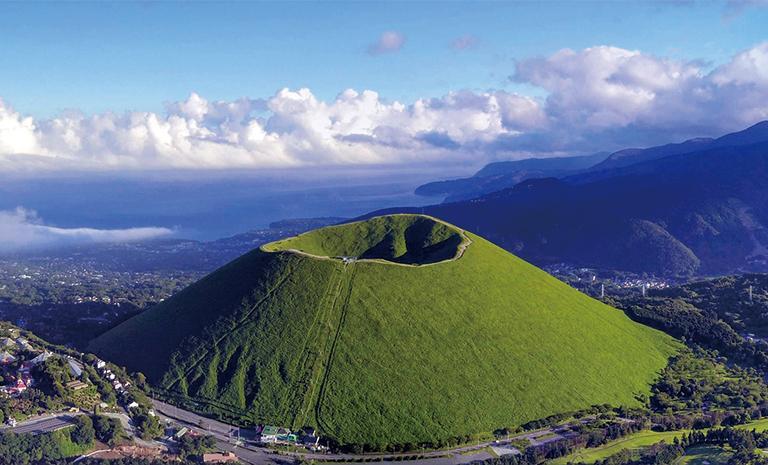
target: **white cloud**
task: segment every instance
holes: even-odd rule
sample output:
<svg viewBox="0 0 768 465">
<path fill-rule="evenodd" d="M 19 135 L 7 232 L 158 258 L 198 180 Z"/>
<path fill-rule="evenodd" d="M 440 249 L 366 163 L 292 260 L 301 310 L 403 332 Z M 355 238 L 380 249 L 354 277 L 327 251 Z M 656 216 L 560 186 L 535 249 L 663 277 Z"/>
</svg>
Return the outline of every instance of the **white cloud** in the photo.
<svg viewBox="0 0 768 465">
<path fill-rule="evenodd" d="M 20 207 L 13 210 L 0 211 L 0 252 L 12 252 L 23 250 L 47 248 L 59 246 L 92 243 L 128 242 L 145 240 L 165 236 L 172 234 L 171 229 L 156 227 L 148 227 L 121 229 L 64 228 L 45 225 L 35 212 Z"/>
<path fill-rule="evenodd" d="M 763 88 L 768 87 L 768 41 L 738 54 L 727 64 L 719 68 L 712 74 L 714 83 L 721 86 L 737 84 L 738 85 L 749 85 Z"/>
<path fill-rule="evenodd" d="M 420 99 L 409 105 L 385 101 L 374 91 L 345 90 L 332 101 L 319 100 L 308 88 L 296 90 L 283 89 L 267 100 L 242 99 L 232 102 L 212 102 L 194 93 L 185 101 L 168 104 L 166 115 L 146 112 L 107 113 L 88 116 L 78 113 L 70 113 L 38 122 L 23 117 L 8 106 L 0 104 L 0 114 L 13 131 L 1 132 L 0 169 L 69 169 L 73 170 L 251 168 L 357 164 L 392 164 L 428 161 L 450 158 L 477 158 L 482 146 L 500 135 L 512 135 L 545 123 L 545 118 L 537 102 L 529 98 L 501 91 L 483 93 L 458 92 L 434 99 Z"/>
<path fill-rule="evenodd" d="M 19 114 L 15 112 L 0 99 L 0 153 L 9 153 L 22 154 L 35 153 L 40 151 L 37 138 L 35 123 L 31 117 L 23 117 Z"/>
<path fill-rule="evenodd" d="M 518 62 L 513 80 L 541 87 L 549 92 L 544 107 L 551 124 L 574 135 L 597 135 L 596 141 L 601 141 L 600 133 L 618 143 L 626 143 L 638 134 L 644 134 L 649 143 L 659 143 L 669 139 L 702 135 L 715 135 L 745 127 L 768 117 L 768 44 L 760 44 L 737 55 L 729 62 L 708 71 L 701 63 L 672 60 L 621 48 L 603 46 L 577 51 L 566 49 L 545 58 L 533 58 Z"/>
<path fill-rule="evenodd" d="M 380 54 L 396 52 L 402 48 L 406 41 L 405 37 L 402 33 L 395 31 L 384 31 L 375 42 L 369 45 L 368 49 L 368 53 L 372 55 L 380 55 Z"/>
<path fill-rule="evenodd" d="M 0 99 L 0 171 L 43 170 L 257 169 L 273 167 L 470 162 L 476 165 L 493 159 L 573 153 L 661 143 L 696 136 L 716 135 L 743 128 L 768 117 L 768 42 L 739 53 L 728 62 L 711 69 L 698 62 L 674 60 L 616 47 L 600 46 L 577 51 L 565 49 L 548 56 L 518 61 L 513 80 L 544 89 L 546 98 L 534 98 L 501 90 L 453 92 L 438 98 L 423 98 L 410 102 L 386 101 L 376 91 L 347 89 L 333 99 L 320 99 L 309 89 L 281 89 L 269 98 L 211 101 L 193 92 L 187 100 L 168 104 L 165 113 L 139 112 L 93 114 L 67 113 L 39 121 L 23 115 Z"/>
<path fill-rule="evenodd" d="M 591 48 L 578 52 L 568 49 L 562 50 L 549 57 L 525 60 L 518 63 L 514 79 L 541 87 L 548 91 L 547 113 L 564 123 L 583 125 L 589 128 L 607 128 L 624 126 L 652 114 L 660 102 L 660 97 L 670 97 L 664 93 L 677 91 L 701 78 L 701 71 L 696 65 L 655 58 L 636 51 L 604 46 Z"/>
</svg>

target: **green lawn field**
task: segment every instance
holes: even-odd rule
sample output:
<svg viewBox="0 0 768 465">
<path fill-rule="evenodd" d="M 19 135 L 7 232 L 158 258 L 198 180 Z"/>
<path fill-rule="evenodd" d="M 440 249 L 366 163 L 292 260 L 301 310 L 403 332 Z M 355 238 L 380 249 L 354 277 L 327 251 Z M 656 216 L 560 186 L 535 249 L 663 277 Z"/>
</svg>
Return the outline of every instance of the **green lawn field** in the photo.
<svg viewBox="0 0 768 465">
<path fill-rule="evenodd" d="M 550 462 L 554 465 L 562 465 L 569 462 L 580 462 L 588 464 L 608 457 L 615 454 L 624 449 L 637 450 L 647 447 L 662 441 L 671 442 L 677 437 L 681 437 L 689 432 L 689 430 L 683 430 L 679 431 L 669 431 L 665 432 L 643 431 L 635 433 L 597 448 L 584 449 L 570 455 L 556 459 Z M 755 430 L 759 432 L 768 430 L 768 417 L 745 424 L 735 426 L 736 429 Z M 713 465 L 717 465 L 717 461 L 711 461 Z"/>
<path fill-rule="evenodd" d="M 632 450 L 638 450 L 650 446 L 659 442 L 664 441 L 671 443 L 675 437 L 681 437 L 689 432 L 687 430 L 669 431 L 665 432 L 643 431 L 638 432 L 596 448 L 584 449 L 567 456 L 549 462 L 554 465 L 562 465 L 569 462 L 590 464 L 598 460 L 602 460 L 625 449 Z"/>
<path fill-rule="evenodd" d="M 691 447 L 687 449 L 684 456 L 680 457 L 675 463 L 675 465 L 726 465 L 733 454 L 721 447 L 708 445 Z"/>
<path fill-rule="evenodd" d="M 768 418 L 764 418 L 759 420 L 753 421 L 749 423 L 735 426 L 734 428 L 739 429 L 755 430 L 757 432 L 762 432 L 768 430 Z"/>
</svg>

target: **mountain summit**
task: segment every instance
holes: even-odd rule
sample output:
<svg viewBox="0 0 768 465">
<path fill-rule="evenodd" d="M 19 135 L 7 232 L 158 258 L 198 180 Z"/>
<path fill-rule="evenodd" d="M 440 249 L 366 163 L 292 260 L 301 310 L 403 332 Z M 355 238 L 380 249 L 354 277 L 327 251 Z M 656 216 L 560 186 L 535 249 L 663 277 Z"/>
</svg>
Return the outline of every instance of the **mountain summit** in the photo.
<svg viewBox="0 0 768 465">
<path fill-rule="evenodd" d="M 602 403 L 637 405 L 636 394 L 645 393 L 678 345 L 672 338 L 628 319 L 623 313 L 582 294 L 478 236 L 431 217 L 419 215 L 391 215 L 324 228 L 260 247 L 223 267 L 172 298 L 105 333 L 91 344 L 94 352 L 145 374 L 169 396 L 189 408 L 246 424 L 267 423 L 297 428 L 308 424 L 344 444 L 429 443 L 520 424 L 552 414 Z"/>
</svg>

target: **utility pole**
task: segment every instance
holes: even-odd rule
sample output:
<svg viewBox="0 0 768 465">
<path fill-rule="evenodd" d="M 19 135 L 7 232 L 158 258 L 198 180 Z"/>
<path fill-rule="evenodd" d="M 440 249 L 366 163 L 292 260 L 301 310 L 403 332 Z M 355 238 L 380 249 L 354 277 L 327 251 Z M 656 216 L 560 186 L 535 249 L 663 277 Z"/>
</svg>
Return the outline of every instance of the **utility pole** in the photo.
<svg viewBox="0 0 768 465">
<path fill-rule="evenodd" d="M 604 283 L 601 283 L 601 290 L 600 295 L 601 299 L 604 299 L 605 297 L 605 288 Z"/>
<path fill-rule="evenodd" d="M 646 297 L 646 293 L 647 285 L 648 284 L 644 283 L 642 285 L 642 297 Z"/>
</svg>

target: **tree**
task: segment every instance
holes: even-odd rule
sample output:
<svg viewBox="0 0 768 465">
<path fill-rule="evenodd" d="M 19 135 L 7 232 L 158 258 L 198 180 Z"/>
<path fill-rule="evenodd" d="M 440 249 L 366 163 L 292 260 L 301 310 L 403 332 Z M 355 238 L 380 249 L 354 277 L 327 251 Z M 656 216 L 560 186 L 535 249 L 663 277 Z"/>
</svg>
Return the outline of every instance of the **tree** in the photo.
<svg viewBox="0 0 768 465">
<path fill-rule="evenodd" d="M 72 441 L 79 445 L 88 445 L 92 443 L 95 437 L 95 432 L 93 423 L 90 417 L 86 415 L 80 415 L 75 418 L 75 425 L 70 434 Z"/>
<path fill-rule="evenodd" d="M 142 413 L 134 417 L 134 420 L 141 433 L 142 439 L 149 440 L 161 436 L 163 432 L 162 427 L 156 417 L 150 415 L 146 413 Z"/>
<path fill-rule="evenodd" d="M 137 386 L 142 389 L 147 389 L 147 384 L 146 377 L 142 372 L 138 372 L 136 373 L 135 374 L 135 378 Z"/>
<path fill-rule="evenodd" d="M 114 446 L 122 437 L 123 439 L 125 433 L 122 424 L 118 419 L 109 417 L 104 415 L 99 415 L 94 417 L 94 426 L 96 438 L 100 441 L 112 446 Z"/>
<path fill-rule="evenodd" d="M 201 455 L 213 449 L 216 445 L 216 439 L 212 436 L 199 436 L 185 435 L 180 440 L 179 448 L 181 456 L 188 459 Z"/>
</svg>

